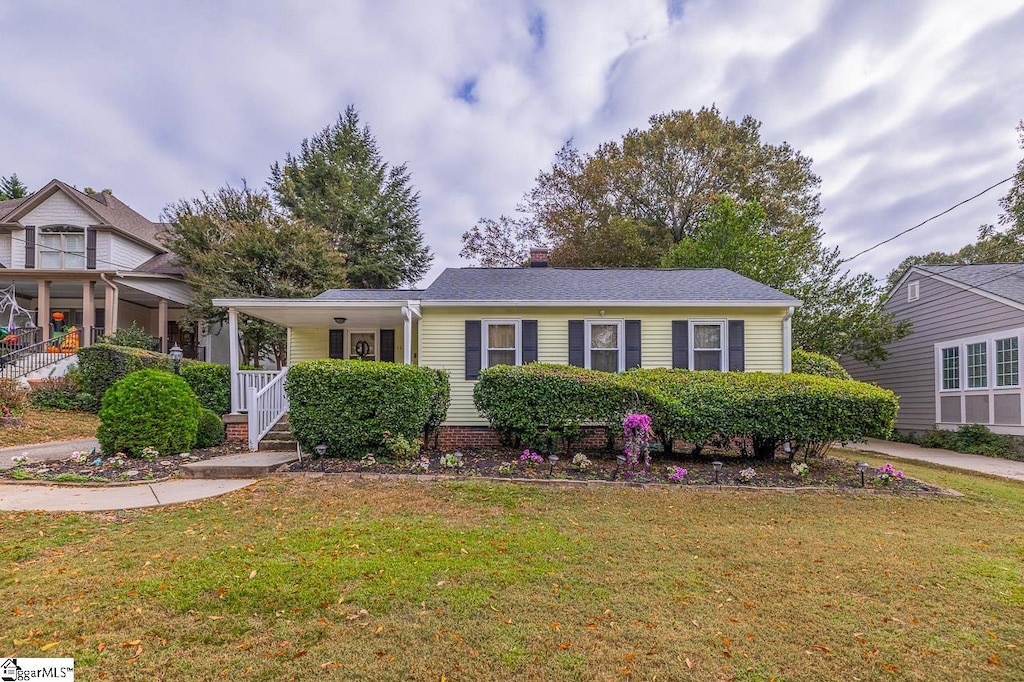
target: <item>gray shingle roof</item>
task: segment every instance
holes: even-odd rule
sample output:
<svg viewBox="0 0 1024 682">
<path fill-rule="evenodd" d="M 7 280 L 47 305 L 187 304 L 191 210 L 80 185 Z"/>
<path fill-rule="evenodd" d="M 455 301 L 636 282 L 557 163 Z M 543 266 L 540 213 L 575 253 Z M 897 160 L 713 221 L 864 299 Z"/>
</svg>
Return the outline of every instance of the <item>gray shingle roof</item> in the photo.
<svg viewBox="0 0 1024 682">
<path fill-rule="evenodd" d="M 407 290 L 397 289 L 393 290 L 371 289 L 333 289 L 323 292 L 314 298 L 321 300 L 352 301 L 369 301 L 416 300 L 422 298 L 423 290 Z"/>
<path fill-rule="evenodd" d="M 157 274 L 179 276 L 183 275 L 183 270 L 177 260 L 176 254 L 170 253 L 163 253 L 155 256 L 136 267 L 133 271 L 142 273 Z"/>
<path fill-rule="evenodd" d="M 27 198 L 19 198 L 4 201 L 0 201 L 0 222 L 2 222 L 5 216 L 23 203 Z"/>
<path fill-rule="evenodd" d="M 920 265 L 916 268 L 932 274 L 940 275 L 963 285 L 1005 298 L 1015 302 L 1024 304 L 1024 263 L 997 263 L 995 264 L 946 265 Z"/>
<path fill-rule="evenodd" d="M 424 301 L 562 301 L 570 302 L 607 301 L 635 302 L 640 301 L 675 301 L 715 303 L 741 301 L 795 305 L 798 299 L 725 269 L 572 269 L 548 267 L 544 268 L 448 268 L 426 289 L 422 297 Z"/>
</svg>

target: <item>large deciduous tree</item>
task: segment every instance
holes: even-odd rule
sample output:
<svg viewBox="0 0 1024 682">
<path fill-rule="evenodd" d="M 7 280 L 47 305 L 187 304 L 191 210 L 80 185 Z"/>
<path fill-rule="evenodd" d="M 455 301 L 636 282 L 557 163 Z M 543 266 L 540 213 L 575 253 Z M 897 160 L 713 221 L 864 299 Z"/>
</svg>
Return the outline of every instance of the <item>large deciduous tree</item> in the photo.
<svg viewBox="0 0 1024 682">
<path fill-rule="evenodd" d="M 269 184 L 277 203 L 294 217 L 323 228 L 330 234 L 334 248 L 346 258 L 348 284 L 356 288 L 392 288 L 413 284 L 426 274 L 432 259 L 420 229 L 418 207 L 419 195 L 413 190 L 407 165 L 389 166 L 383 159 L 368 126 L 361 126 L 355 107 L 349 106 L 336 122 L 302 143 L 298 155 L 287 154 L 283 163 L 274 163 Z"/>
<path fill-rule="evenodd" d="M 192 200 L 179 201 L 165 208 L 164 218 L 169 224 L 161 238 L 165 246 L 174 254 L 195 297 L 188 311 L 188 321 L 222 325 L 227 320 L 227 310 L 212 305 L 211 299 L 219 297 L 270 297 L 295 298 L 312 297 L 329 288 L 345 286 L 344 258 L 332 246 L 330 236 L 324 229 L 284 215 L 276 209 L 267 192 L 254 190 L 243 184 L 241 188 L 225 187 Z M 285 329 L 271 323 L 240 315 L 243 362 L 257 366 L 265 358 L 282 363 L 285 357 Z"/>
</svg>

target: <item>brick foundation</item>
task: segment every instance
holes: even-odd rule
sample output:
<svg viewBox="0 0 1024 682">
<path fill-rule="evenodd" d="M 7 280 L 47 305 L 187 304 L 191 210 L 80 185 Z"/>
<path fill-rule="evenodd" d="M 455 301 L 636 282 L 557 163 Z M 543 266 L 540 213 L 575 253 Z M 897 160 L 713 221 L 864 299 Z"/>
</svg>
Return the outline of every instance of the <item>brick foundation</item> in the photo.
<svg viewBox="0 0 1024 682">
<path fill-rule="evenodd" d="M 247 415 L 241 414 L 227 414 L 222 417 L 225 427 L 225 440 L 228 442 L 248 442 L 248 419 Z"/>
</svg>

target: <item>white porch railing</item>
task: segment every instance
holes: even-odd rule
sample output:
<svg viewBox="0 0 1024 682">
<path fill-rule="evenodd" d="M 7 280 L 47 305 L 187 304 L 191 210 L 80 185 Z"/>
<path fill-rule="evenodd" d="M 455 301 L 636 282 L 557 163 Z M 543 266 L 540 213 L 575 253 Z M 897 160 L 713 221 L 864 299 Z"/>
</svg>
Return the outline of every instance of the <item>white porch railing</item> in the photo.
<svg viewBox="0 0 1024 682">
<path fill-rule="evenodd" d="M 258 391 L 265 387 L 283 373 L 275 370 L 268 371 L 264 370 L 241 370 L 236 373 L 234 378 L 235 384 L 233 388 L 239 404 L 236 408 L 238 412 L 247 412 L 250 389 L 254 388 Z"/>
<path fill-rule="evenodd" d="M 280 373 L 276 373 L 273 379 L 258 389 L 254 386 L 248 387 L 246 401 L 248 408 L 248 434 L 250 450 L 256 451 L 260 441 L 288 410 L 289 402 L 283 386 L 287 375 L 286 367 Z"/>
</svg>

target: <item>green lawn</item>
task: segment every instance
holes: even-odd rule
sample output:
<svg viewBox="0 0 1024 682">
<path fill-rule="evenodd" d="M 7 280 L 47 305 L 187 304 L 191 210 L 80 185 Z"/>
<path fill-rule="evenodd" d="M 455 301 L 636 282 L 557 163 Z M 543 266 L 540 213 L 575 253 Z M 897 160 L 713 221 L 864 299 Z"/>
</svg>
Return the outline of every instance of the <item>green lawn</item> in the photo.
<svg viewBox="0 0 1024 682">
<path fill-rule="evenodd" d="M 0 576 L 4 597 L 0 618 L 2 656 L 73 656 L 80 679 L 376 679 L 380 680 L 697 679 L 1024 679 L 1024 539 L 1024 485 L 906 465 L 907 473 L 967 493 L 963 499 L 823 494 L 718 493 L 630 488 L 564 489 L 483 483 L 390 485 L 275 479 L 224 498 L 168 509 L 95 515 L 5 513 L 0 519 Z"/>
</svg>

